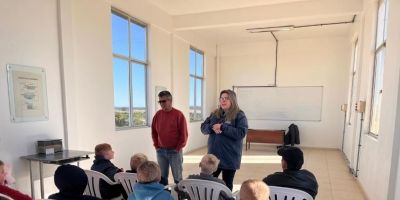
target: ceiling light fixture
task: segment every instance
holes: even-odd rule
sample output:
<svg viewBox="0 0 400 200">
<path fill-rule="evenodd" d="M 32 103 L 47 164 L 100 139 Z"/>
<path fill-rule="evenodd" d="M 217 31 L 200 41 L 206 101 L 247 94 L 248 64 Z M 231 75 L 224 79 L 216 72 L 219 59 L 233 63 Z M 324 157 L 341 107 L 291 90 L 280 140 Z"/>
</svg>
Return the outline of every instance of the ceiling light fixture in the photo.
<svg viewBox="0 0 400 200">
<path fill-rule="evenodd" d="M 269 32 L 286 31 L 289 31 L 294 29 L 296 27 L 293 25 L 286 25 L 288 26 L 283 26 L 267 27 L 253 28 L 245 29 L 251 33 L 254 33 Z"/>
</svg>

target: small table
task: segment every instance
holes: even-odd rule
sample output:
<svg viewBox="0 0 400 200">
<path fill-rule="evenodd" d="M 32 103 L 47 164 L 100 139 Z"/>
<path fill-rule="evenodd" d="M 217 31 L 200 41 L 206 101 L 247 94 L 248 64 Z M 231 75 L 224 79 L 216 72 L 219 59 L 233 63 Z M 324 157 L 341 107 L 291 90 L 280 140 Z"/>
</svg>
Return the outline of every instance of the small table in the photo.
<svg viewBox="0 0 400 200">
<path fill-rule="evenodd" d="M 247 135 L 246 138 L 246 150 L 249 149 L 250 149 L 250 144 L 251 142 L 262 143 L 270 143 L 283 145 L 284 141 L 285 130 L 262 130 L 248 129 Z"/>
<path fill-rule="evenodd" d="M 86 151 L 66 150 L 61 151 L 63 152 L 59 152 L 52 154 L 36 154 L 24 156 L 21 157 L 21 159 L 28 160 L 29 162 L 30 173 L 31 191 L 32 198 L 35 199 L 34 194 L 35 193 L 33 176 L 32 173 L 32 162 L 36 160 L 39 164 L 39 173 L 40 181 L 41 197 L 43 200 L 44 196 L 43 175 L 43 163 L 50 164 L 56 164 L 61 165 L 74 162 L 78 162 L 78 167 L 79 165 L 79 161 L 89 159 L 89 154 L 93 154 L 93 152 Z"/>
</svg>

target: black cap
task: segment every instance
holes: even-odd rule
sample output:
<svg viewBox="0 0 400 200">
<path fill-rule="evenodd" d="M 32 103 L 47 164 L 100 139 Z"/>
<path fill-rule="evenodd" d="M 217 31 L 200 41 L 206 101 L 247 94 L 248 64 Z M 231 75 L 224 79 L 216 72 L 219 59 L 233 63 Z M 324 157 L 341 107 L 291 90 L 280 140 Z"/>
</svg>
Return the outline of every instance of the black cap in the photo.
<svg viewBox="0 0 400 200">
<path fill-rule="evenodd" d="M 303 153 L 301 149 L 297 147 L 280 147 L 282 148 L 278 149 L 278 155 L 282 156 L 282 159 L 286 161 L 287 165 L 287 169 L 292 170 L 300 170 L 304 162 L 304 160 Z"/>
</svg>

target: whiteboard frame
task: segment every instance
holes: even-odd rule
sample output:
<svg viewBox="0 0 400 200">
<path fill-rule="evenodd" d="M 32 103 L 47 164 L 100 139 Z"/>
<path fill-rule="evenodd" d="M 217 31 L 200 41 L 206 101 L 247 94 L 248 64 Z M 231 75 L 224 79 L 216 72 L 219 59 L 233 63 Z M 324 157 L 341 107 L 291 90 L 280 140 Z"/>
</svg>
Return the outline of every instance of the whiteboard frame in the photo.
<svg viewBox="0 0 400 200">
<path fill-rule="evenodd" d="M 316 122 L 320 122 L 322 121 L 323 107 L 324 90 L 324 86 L 320 85 L 310 86 L 281 86 L 269 85 L 265 86 L 259 85 L 255 86 L 247 85 L 241 86 L 237 86 L 233 85 L 232 88 L 235 93 L 238 94 L 238 90 L 241 88 L 301 88 L 312 87 L 317 88 L 317 87 L 322 89 L 321 104 L 320 115 L 320 119 L 318 120 L 308 120 L 290 119 L 250 119 L 248 120 L 257 121 L 303 121 Z"/>
</svg>

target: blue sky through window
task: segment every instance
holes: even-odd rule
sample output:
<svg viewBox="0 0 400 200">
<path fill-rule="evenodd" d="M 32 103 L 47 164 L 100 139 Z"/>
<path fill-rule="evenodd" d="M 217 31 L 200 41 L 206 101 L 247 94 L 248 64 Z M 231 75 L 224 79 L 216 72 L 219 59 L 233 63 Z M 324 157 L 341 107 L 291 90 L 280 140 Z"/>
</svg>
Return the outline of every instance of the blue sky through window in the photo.
<svg viewBox="0 0 400 200">
<path fill-rule="evenodd" d="M 139 64 L 133 63 L 132 69 L 132 77 L 133 97 L 133 101 L 132 103 L 134 108 L 141 107 L 141 108 L 145 107 L 146 103 L 145 101 L 146 99 L 145 94 L 146 96 L 146 91 L 145 74 L 145 67 L 143 64 Z"/>
<path fill-rule="evenodd" d="M 129 41 L 128 43 L 129 38 L 127 32 L 128 34 L 128 23 L 127 19 L 121 17 L 115 14 L 112 14 L 112 41 L 113 53 L 116 54 L 124 55 L 125 56 L 129 56 Z"/>
<path fill-rule="evenodd" d="M 129 68 L 128 62 L 121 59 L 115 58 L 113 60 L 114 81 L 114 103 L 115 107 L 129 107 L 129 71 L 128 66 Z"/>
</svg>

